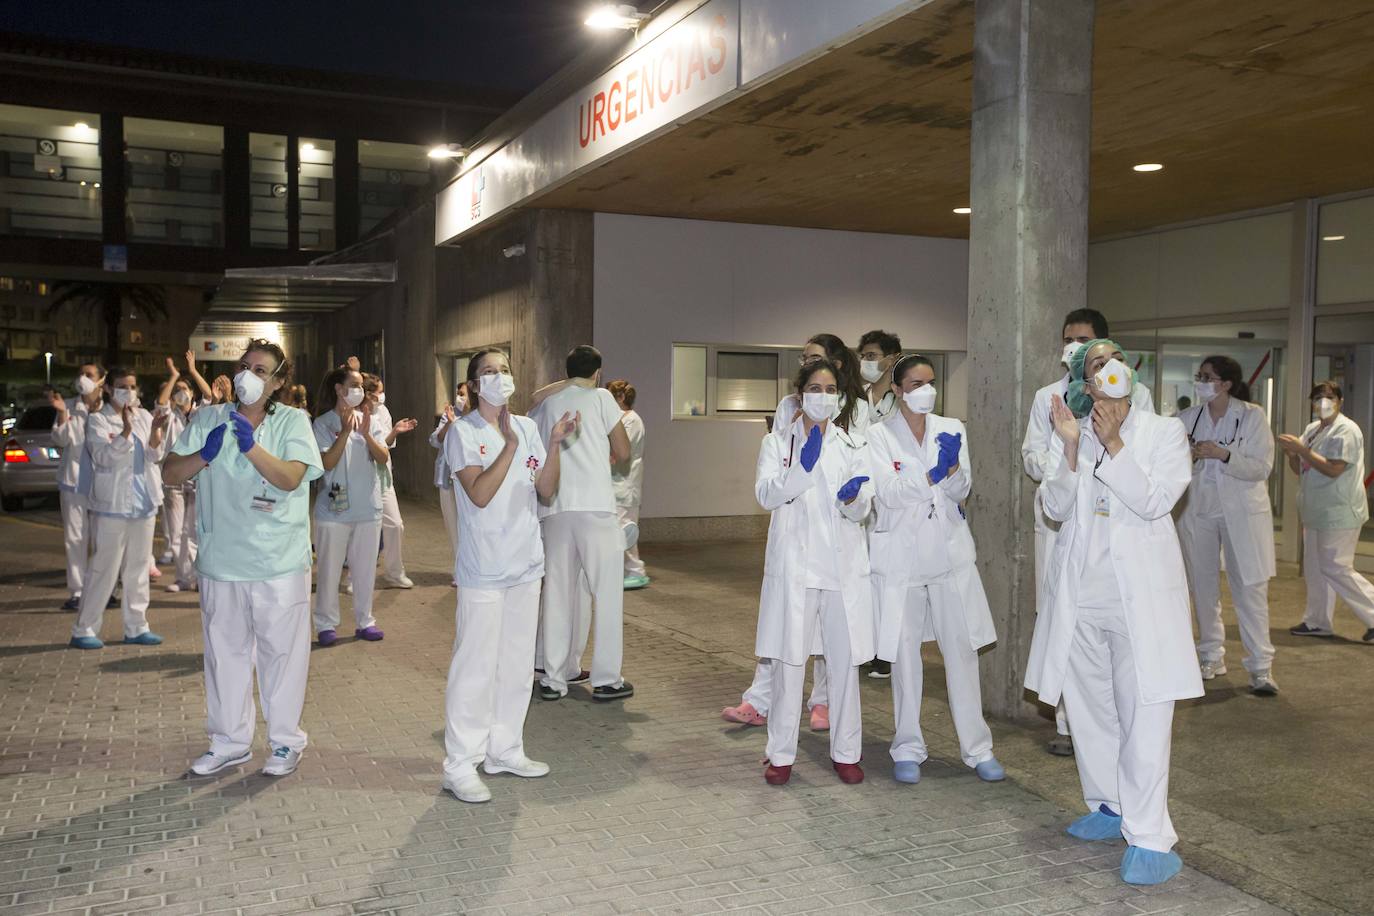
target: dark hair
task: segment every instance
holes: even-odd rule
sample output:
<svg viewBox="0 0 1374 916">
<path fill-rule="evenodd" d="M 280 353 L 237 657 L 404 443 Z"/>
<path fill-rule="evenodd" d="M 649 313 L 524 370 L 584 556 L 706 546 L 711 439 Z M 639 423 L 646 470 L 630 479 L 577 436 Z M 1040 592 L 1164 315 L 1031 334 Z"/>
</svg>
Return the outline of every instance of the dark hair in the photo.
<svg viewBox="0 0 1374 916">
<path fill-rule="evenodd" d="M 900 353 L 902 349 L 900 339 L 894 334 L 881 330 L 873 330 L 864 334 L 860 339 L 858 348 L 860 352 L 870 344 L 877 344 L 885 357 Z"/>
<path fill-rule="evenodd" d="M 836 420 L 837 425 L 849 430 L 858 401 L 866 399 L 858 358 L 854 352 L 848 348 L 838 336 L 822 332 L 811 337 L 807 342 L 822 347 L 826 352 L 826 360 L 836 377 L 838 387 L 844 403 Z"/>
<path fill-rule="evenodd" d="M 1251 400 L 1249 387 L 1244 378 L 1243 371 L 1238 361 L 1230 357 L 1221 355 L 1213 355 L 1203 359 L 1199 365 L 1210 365 L 1220 380 L 1232 383 L 1229 393 L 1232 398 L 1247 402 Z"/>
<path fill-rule="evenodd" d="M 841 383 L 841 371 L 835 363 L 825 359 L 821 359 L 802 365 L 794 381 L 794 386 L 799 398 L 799 403 L 805 387 L 813 376 L 820 371 L 828 371 L 836 380 L 837 387 L 843 392 L 843 387 Z M 834 418 L 834 423 L 847 431 L 851 421 L 855 402 L 851 399 L 840 411 L 839 415 Z"/>
<path fill-rule="evenodd" d="M 591 345 L 581 345 L 574 348 L 568 355 L 566 359 L 566 369 L 568 378 L 592 378 L 602 367 L 603 362 L 601 352 Z"/>
<path fill-rule="evenodd" d="M 105 374 L 104 381 L 105 384 L 113 389 L 113 381 L 127 377 L 137 377 L 137 373 L 132 369 L 119 366 L 114 366 Z"/>
<path fill-rule="evenodd" d="M 1312 389 L 1308 400 L 1315 400 L 1322 396 L 1330 397 L 1338 401 L 1343 400 L 1343 391 L 1340 385 L 1333 380 L 1328 379 L 1317 383 Z"/>
<path fill-rule="evenodd" d="M 934 364 L 926 357 L 919 354 L 908 354 L 897 361 L 893 366 L 891 378 L 893 384 L 900 386 L 906 372 L 920 365 L 926 365 L 934 373 Z"/>
<path fill-rule="evenodd" d="M 1088 324 L 1092 327 L 1095 338 L 1100 340 L 1109 338 L 1109 328 L 1107 320 L 1101 312 L 1090 308 L 1083 308 L 1071 311 L 1065 316 L 1061 330 L 1072 324 Z"/>
<path fill-rule="evenodd" d="M 607 385 L 608 391 L 619 400 L 623 401 L 626 408 L 633 408 L 637 395 L 636 389 L 628 380 L 622 379 L 615 379 Z"/>
<path fill-rule="evenodd" d="M 99 377 L 104 378 L 107 374 L 106 370 L 101 364 L 91 361 L 93 362 L 85 362 L 81 363 L 78 369 L 83 369 L 87 366 L 90 366 L 96 370 Z"/>
<path fill-rule="evenodd" d="M 360 373 L 362 380 L 362 386 L 366 394 L 370 394 L 374 393 L 380 388 L 384 386 L 382 379 L 377 375 L 364 371 Z"/>
<path fill-rule="evenodd" d="M 292 383 L 292 367 L 282 347 L 276 343 L 266 339 L 258 338 L 249 340 L 243 354 L 243 359 L 255 352 L 266 353 L 274 358 L 278 364 L 268 378 L 281 378 L 282 385 L 271 395 L 266 406 L 266 412 L 270 414 L 274 412 L 276 404 Z"/>
<path fill-rule="evenodd" d="M 316 402 L 316 416 L 321 416 L 336 409 L 338 402 L 336 386 L 347 382 L 350 375 L 356 371 L 351 369 L 344 365 L 331 370 L 327 373 L 322 380 Z"/>
<path fill-rule="evenodd" d="M 308 393 L 306 387 L 302 384 L 294 384 L 289 389 L 288 394 L 291 400 L 291 406 L 304 410 L 308 410 Z"/>
<path fill-rule="evenodd" d="M 509 365 L 509 357 L 504 350 L 497 348 L 487 348 L 478 351 L 470 357 L 467 367 L 465 384 L 467 385 L 466 396 L 469 411 L 476 409 L 478 398 L 477 389 L 478 385 L 473 384 L 477 378 L 477 372 L 481 362 L 486 356 L 495 353 L 505 357 Z"/>
</svg>

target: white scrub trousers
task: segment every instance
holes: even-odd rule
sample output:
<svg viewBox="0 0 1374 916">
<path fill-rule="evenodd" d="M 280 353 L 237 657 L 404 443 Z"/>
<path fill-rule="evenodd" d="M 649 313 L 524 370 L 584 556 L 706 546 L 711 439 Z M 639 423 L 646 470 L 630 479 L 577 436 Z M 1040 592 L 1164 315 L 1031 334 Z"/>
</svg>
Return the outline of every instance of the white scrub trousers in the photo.
<svg viewBox="0 0 1374 916">
<path fill-rule="evenodd" d="M 307 682 L 310 647 L 310 572 L 306 570 L 268 581 L 222 581 L 201 577 L 200 586 L 204 640 L 207 725 L 211 752 L 218 756 L 238 756 L 252 747 L 256 717 L 253 701 L 253 674 L 256 667 L 258 691 L 271 745 L 302 751 L 308 738 L 299 726 Z"/>
<path fill-rule="evenodd" d="M 949 703 L 963 761 L 969 768 L 993 758 L 991 732 L 982 715 L 978 654 L 970 643 L 959 593 L 951 580 L 947 577 L 927 584 L 908 587 L 896 657 L 892 667 L 895 727 L 890 753 L 894 761 L 924 762 L 929 756 L 919 722 L 923 690 L 922 637 L 930 621 L 944 664 Z"/>
<path fill-rule="evenodd" d="M 184 493 L 184 506 L 181 537 L 174 555 L 175 567 L 175 581 L 183 587 L 190 587 L 197 579 L 194 565 L 198 551 L 198 543 L 196 531 L 196 495 L 194 489 Z"/>
<path fill-rule="evenodd" d="M 1037 612 L 1044 593 L 1044 579 L 1048 572 L 1048 568 L 1058 536 L 1058 531 L 1050 526 L 1037 503 L 1034 536 L 1035 565 Z M 1062 699 L 1055 709 L 1056 734 L 1066 737 L 1072 737 Z"/>
<path fill-rule="evenodd" d="M 376 559 L 382 523 L 378 521 L 353 523 L 329 522 L 316 517 L 314 527 L 317 573 L 315 608 L 313 618 L 316 632 L 338 628 L 340 621 L 340 579 L 346 559 L 354 591 L 352 597 L 356 628 L 363 629 L 376 623 L 372 613 L 376 572 Z"/>
<path fill-rule="evenodd" d="M 150 631 L 146 616 L 149 601 L 149 555 L 152 548 L 156 517 L 151 515 L 143 519 L 102 516 L 98 524 L 99 533 L 86 575 L 86 586 L 82 596 L 79 614 L 72 631 L 73 637 L 98 637 L 105 609 L 119 579 L 123 581 L 122 606 L 124 636 L 129 639 Z"/>
<path fill-rule="evenodd" d="M 638 542 L 635 545 L 624 551 L 624 578 L 645 576 L 645 566 L 639 555 Z M 636 506 L 629 507 L 617 506 L 618 523 L 623 530 L 630 523 L 638 525 L 640 513 L 640 508 Z"/>
<path fill-rule="evenodd" d="M 1096 811 L 1103 803 L 1123 817 L 1123 834 L 1128 844 L 1159 852 L 1169 852 L 1177 840 L 1167 807 L 1173 701 L 1145 704 L 1140 701 L 1130 639 L 1122 605 L 1111 608 L 1079 608 L 1063 692 L 1064 705 L 1073 722 L 1074 754 L 1088 811 Z"/>
<path fill-rule="evenodd" d="M 1374 628 L 1374 586 L 1353 567 L 1354 555 L 1360 532 L 1359 528 L 1327 530 L 1304 528 L 1304 548 L 1303 563 L 1307 597 L 1304 621 L 1309 627 L 1331 630 L 1336 596 L 1343 598 L 1366 628 Z"/>
<path fill-rule="evenodd" d="M 830 679 L 830 723 L 829 742 L 831 760 L 841 763 L 858 763 L 862 755 L 862 725 L 857 663 L 851 657 L 848 623 L 841 592 L 807 588 L 803 613 L 803 645 L 813 645 L 816 628 L 820 630 L 827 670 L 835 673 Z M 766 755 L 773 766 L 790 766 L 796 761 L 805 670 L 805 664 L 791 665 L 779 659 L 771 659 L 773 709 L 768 717 Z"/>
<path fill-rule="evenodd" d="M 1243 661 L 1244 668 L 1252 674 L 1271 673 L 1274 651 L 1269 635 L 1268 578 L 1253 584 L 1242 584 L 1236 572 L 1241 567 L 1223 517 L 1198 518 L 1191 523 L 1184 539 L 1193 591 L 1194 610 L 1199 629 L 1198 654 L 1202 662 L 1217 662 L 1225 657 L 1225 631 L 1222 619 L 1220 581 L 1220 551 L 1225 550 L 1228 583 L 1235 608 L 1242 642 L 1247 654 Z"/>
<path fill-rule="evenodd" d="M 165 553 L 173 557 L 174 562 L 184 533 L 185 495 L 183 487 L 163 487 L 164 498 L 160 513 L 165 543 Z"/>
<path fill-rule="evenodd" d="M 78 599 L 82 595 L 85 572 L 89 561 L 89 548 L 93 520 L 88 511 L 86 498 L 73 490 L 61 489 L 59 493 L 66 559 L 66 582 L 69 595 Z"/>
<path fill-rule="evenodd" d="M 404 522 L 401 516 L 395 488 L 387 487 L 383 492 L 383 501 L 381 525 L 383 570 L 386 577 L 394 581 L 403 578 L 405 574 L 403 555 Z M 373 560 L 367 565 L 376 566 L 376 547 L 374 546 Z M 349 566 L 351 571 L 358 568 L 350 556 Z M 355 593 L 359 586 L 355 580 Z"/>
<path fill-rule="evenodd" d="M 742 702 L 747 702 L 761 715 L 767 716 L 772 705 L 772 659 L 760 659 L 756 665 L 753 681 L 742 697 Z M 825 659 L 819 656 L 812 656 L 813 688 L 807 703 L 807 709 L 811 710 L 818 706 L 828 706 L 828 680 Z"/>
<path fill-rule="evenodd" d="M 530 666 L 538 624 L 541 584 L 539 580 L 503 589 L 460 588 L 457 601 L 455 645 L 448 673 L 445 701 L 446 717 L 444 774 L 450 781 L 475 773 L 477 765 L 485 760 L 496 764 L 519 761 L 524 757 L 523 728 L 531 697 Z"/>
<path fill-rule="evenodd" d="M 438 488 L 440 507 L 456 566 L 456 556 L 458 544 L 458 513 L 456 497 L 456 491 L 453 487 L 447 488 Z"/>
<path fill-rule="evenodd" d="M 621 685 L 623 653 L 623 540 L 616 516 L 610 512 L 564 511 L 547 517 L 540 522 L 544 537 L 545 569 L 541 631 L 545 673 L 540 682 L 566 695 L 568 680 L 578 674 L 592 624 L 581 595 L 584 574 L 594 600 L 595 642 L 590 680 L 592 687 Z"/>
</svg>

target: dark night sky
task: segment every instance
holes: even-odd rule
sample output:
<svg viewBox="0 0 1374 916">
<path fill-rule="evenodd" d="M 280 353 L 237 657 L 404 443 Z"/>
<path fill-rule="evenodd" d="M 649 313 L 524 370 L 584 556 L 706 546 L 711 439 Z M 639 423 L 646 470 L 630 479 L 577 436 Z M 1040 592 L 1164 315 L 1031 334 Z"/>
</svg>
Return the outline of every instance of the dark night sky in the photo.
<svg viewBox="0 0 1374 916">
<path fill-rule="evenodd" d="M 251 62 L 373 74 L 527 92 L 598 38 L 581 24 L 591 0 L 211 0 L 0 0 L 0 28 L 18 32 Z"/>
</svg>

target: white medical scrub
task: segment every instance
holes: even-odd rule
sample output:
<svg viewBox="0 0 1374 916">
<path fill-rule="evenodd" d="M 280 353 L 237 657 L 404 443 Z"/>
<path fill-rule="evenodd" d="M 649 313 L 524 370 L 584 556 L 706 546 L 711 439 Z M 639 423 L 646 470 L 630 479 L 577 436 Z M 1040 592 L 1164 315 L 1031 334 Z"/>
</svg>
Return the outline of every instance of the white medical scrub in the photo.
<svg viewBox="0 0 1374 916">
<path fill-rule="evenodd" d="M 86 426 L 90 413 L 82 397 L 66 399 L 66 421 L 61 423 L 55 418 L 51 433 L 53 445 L 62 451 L 58 474 L 60 511 L 63 527 L 66 564 L 66 582 L 69 596 L 78 600 L 82 597 L 85 571 L 89 561 L 92 525 L 86 499 L 79 491 L 79 470 L 84 449 Z"/>
<path fill-rule="evenodd" d="M 478 763 L 503 764 L 524 760 L 523 728 L 531 695 L 530 681 L 538 624 L 541 584 L 545 569 L 535 482 L 548 456 L 535 422 L 519 415 L 510 420 L 519 442 L 505 477 L 488 505 L 478 508 L 455 477 L 463 468 L 489 468 L 506 446 L 501 430 L 473 410 L 453 423 L 444 441 L 448 464 L 455 469 L 454 489 L 458 502 L 459 537 L 455 571 L 458 588 L 455 643 L 446 685 L 445 775 L 450 782 L 474 773 Z"/>
<path fill-rule="evenodd" d="M 323 473 L 314 509 L 317 576 L 313 622 L 315 631 L 336 630 L 340 621 L 339 586 L 343 568 L 347 561 L 353 588 L 353 605 L 356 630 L 374 626 L 373 603 L 378 551 L 383 515 L 382 467 L 373 458 L 361 430 L 351 431 L 337 465 Z M 342 428 L 342 417 L 333 409 L 313 420 L 313 435 L 322 455 L 333 446 Z M 381 443 L 389 429 L 374 413 L 369 430 L 374 440 Z"/>
<path fill-rule="evenodd" d="M 630 443 L 630 456 L 626 461 L 612 468 L 612 481 L 619 523 L 622 531 L 631 524 L 638 526 L 642 499 L 644 470 L 643 462 L 645 431 L 643 419 L 632 409 L 622 413 L 621 421 Z M 645 568 L 636 544 L 624 551 L 624 574 L 625 578 L 645 576 Z"/>
<path fill-rule="evenodd" d="M 311 556 L 309 482 L 322 476 L 323 468 L 309 418 L 303 411 L 275 403 L 255 432 L 255 441 L 276 458 L 305 465 L 305 474 L 298 488 L 285 492 L 264 479 L 240 451 L 230 426 L 217 456 L 196 475 L 198 503 L 197 530 L 200 548 L 197 558 L 204 637 L 207 722 L 211 754 L 235 758 L 250 750 L 254 733 L 253 676 L 256 668 L 259 695 L 271 745 L 301 751 L 308 741 L 299 724 L 307 681 L 310 646 Z M 228 422 L 232 403 L 199 408 L 172 449 L 179 456 L 199 453 L 210 431 Z"/>
<path fill-rule="evenodd" d="M 434 431 L 429 436 L 429 445 L 436 450 L 434 473 L 434 484 L 438 492 L 442 516 L 449 539 L 452 553 L 456 557 L 458 542 L 458 523 L 455 484 L 447 458 L 446 440 L 448 435 L 445 431 L 450 425 L 446 416 L 441 416 Z"/>
<path fill-rule="evenodd" d="M 171 555 L 174 566 L 175 582 L 180 589 L 194 588 L 194 564 L 197 547 L 195 532 L 195 486 L 192 480 L 180 486 L 163 486 L 162 518 L 167 553 Z M 166 453 L 171 454 L 171 447 L 183 433 L 192 411 L 182 409 L 173 404 L 168 410 L 168 422 L 164 435 L 167 446 Z M 165 409 L 159 406 L 159 413 Z"/>
<path fill-rule="evenodd" d="M 590 677 L 592 687 L 623 685 L 623 537 L 617 517 L 610 462 L 610 433 L 620 423 L 621 409 L 608 390 L 574 383 L 544 400 L 529 416 L 535 422 L 544 441 L 564 412 L 582 416 L 577 431 L 561 442 L 559 489 L 550 503 L 539 507 L 546 559 L 545 583 L 542 599 L 541 640 L 545 672 L 540 683 L 566 695 L 568 681 L 578 675 L 594 619 L 595 641 Z M 595 605 L 594 615 L 588 615 L 581 585 L 584 576 Z"/>
<path fill-rule="evenodd" d="M 384 574 L 389 581 L 398 582 L 406 577 L 403 555 L 404 522 L 400 512 L 398 497 L 393 484 L 393 464 L 388 456 L 382 487 L 381 554 Z M 390 450 L 395 448 L 395 443 L 387 444 L 385 440 L 394 427 L 390 412 L 384 404 L 376 404 L 373 413 L 374 419 L 382 426 L 383 434 L 376 439 Z"/>
<path fill-rule="evenodd" d="M 1302 441 L 1324 458 L 1346 462 L 1345 470 L 1335 478 L 1329 477 L 1304 462 L 1301 468 L 1300 511 L 1303 524 L 1304 568 L 1307 595 L 1304 621 L 1309 627 L 1328 631 L 1332 629 L 1336 596 L 1343 598 L 1366 628 L 1374 628 L 1374 585 L 1354 569 L 1354 554 L 1362 527 L 1370 517 L 1364 485 L 1364 452 L 1363 437 L 1358 425 L 1343 414 L 1338 414 L 1327 427 L 1315 420 L 1303 431 Z"/>
</svg>

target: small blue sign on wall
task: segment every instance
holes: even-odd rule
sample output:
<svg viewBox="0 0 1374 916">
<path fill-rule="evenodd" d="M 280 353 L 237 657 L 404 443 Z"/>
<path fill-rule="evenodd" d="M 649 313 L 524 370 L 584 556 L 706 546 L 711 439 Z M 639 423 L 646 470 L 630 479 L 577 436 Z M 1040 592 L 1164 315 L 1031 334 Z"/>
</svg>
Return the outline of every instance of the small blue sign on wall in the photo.
<svg viewBox="0 0 1374 916">
<path fill-rule="evenodd" d="M 128 256 L 127 245 L 103 245 L 103 270 L 107 272 L 127 272 L 128 266 Z"/>
</svg>

